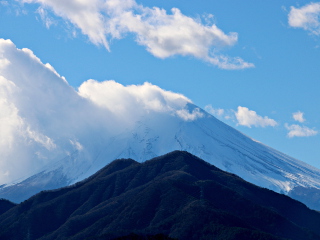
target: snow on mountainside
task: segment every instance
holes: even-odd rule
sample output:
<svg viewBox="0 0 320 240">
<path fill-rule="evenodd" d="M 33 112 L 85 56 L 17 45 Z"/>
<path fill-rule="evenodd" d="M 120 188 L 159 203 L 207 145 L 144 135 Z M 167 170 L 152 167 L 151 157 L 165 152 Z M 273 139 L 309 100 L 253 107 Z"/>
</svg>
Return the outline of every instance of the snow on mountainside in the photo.
<svg viewBox="0 0 320 240">
<path fill-rule="evenodd" d="M 0 197 L 19 202 L 42 190 L 57 188 L 69 185 L 88 177 L 112 161 L 119 158 L 132 158 L 140 162 L 176 150 L 185 150 L 207 161 L 221 169 L 234 173 L 254 184 L 287 194 L 296 187 L 320 189 L 320 171 L 302 162 L 285 155 L 250 138 L 223 123 L 193 104 L 190 100 L 180 94 L 169 92 L 148 83 L 138 86 L 124 86 L 113 81 L 99 82 L 92 80 L 83 83 L 77 91 L 70 87 L 64 78 L 58 75 L 50 65 L 44 64 L 28 49 L 17 49 L 11 41 L 0 40 L 0 170 Z"/>
<path fill-rule="evenodd" d="M 143 121 L 137 122 L 134 130 L 128 131 L 117 137 L 113 141 L 101 154 L 93 164 L 88 176 L 102 167 L 103 159 L 130 158 L 142 161 L 170 152 L 177 149 L 187 151 L 213 164 L 219 168 L 236 174 L 248 181 L 253 183 L 279 192 L 288 193 L 293 187 L 298 186 L 313 187 L 320 188 L 320 171 L 304 163 L 289 157 L 251 139 L 223 123 L 207 113 L 201 110 L 203 117 L 193 121 L 184 121 L 176 117 L 168 116 L 159 116 L 155 119 L 146 118 Z M 190 110 L 198 108 L 194 105 L 188 104 Z"/>
</svg>

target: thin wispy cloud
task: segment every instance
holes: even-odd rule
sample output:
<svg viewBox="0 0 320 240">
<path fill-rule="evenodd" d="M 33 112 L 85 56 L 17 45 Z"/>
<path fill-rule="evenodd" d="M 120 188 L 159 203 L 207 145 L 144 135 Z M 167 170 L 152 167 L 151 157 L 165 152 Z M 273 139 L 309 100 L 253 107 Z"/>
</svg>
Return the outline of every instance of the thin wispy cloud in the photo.
<svg viewBox="0 0 320 240">
<path fill-rule="evenodd" d="M 8 1 L 2 0 L 0 1 L 0 5 L 7 6 L 9 5 Z"/>
<path fill-rule="evenodd" d="M 307 31 L 312 34 L 316 35 L 320 35 L 320 23 L 319 19 L 320 13 L 320 3 L 318 2 L 313 3 L 314 2 L 311 3 L 299 8 L 296 8 L 292 6 L 290 11 L 288 15 L 288 20 L 289 26 L 296 28 L 301 28 Z"/>
<path fill-rule="evenodd" d="M 235 111 L 231 109 L 214 108 L 211 104 L 209 104 L 204 107 L 205 111 L 206 111 L 212 115 L 218 118 L 219 119 L 223 120 L 227 120 L 234 119 L 235 117 Z"/>
<path fill-rule="evenodd" d="M 220 108 L 212 108 L 214 107 L 210 104 L 208 105 L 206 105 L 204 109 L 209 113 L 215 116 L 220 117 L 224 115 L 225 114 L 225 110 Z"/>
<path fill-rule="evenodd" d="M 185 121 L 193 121 L 199 118 L 202 118 L 204 115 L 200 110 L 199 108 L 196 108 L 191 111 L 193 112 L 188 111 L 190 110 L 185 109 L 181 109 L 176 111 L 176 115 L 183 119 Z"/>
<path fill-rule="evenodd" d="M 39 14 L 42 21 L 45 25 L 48 30 L 51 26 L 51 25 L 55 24 L 55 20 L 54 22 L 53 18 L 49 17 L 48 13 L 47 12 L 43 7 L 39 7 L 36 12 Z"/>
<path fill-rule="evenodd" d="M 298 137 L 307 137 L 314 136 L 318 134 L 318 131 L 309 128 L 305 126 L 302 126 L 294 124 L 290 125 L 286 123 L 285 126 L 288 131 L 289 131 L 287 135 L 289 138 Z"/>
<path fill-rule="evenodd" d="M 156 57 L 161 58 L 166 58 L 177 55 L 186 56 L 192 56 L 196 58 L 210 63 L 222 69 L 241 69 L 254 67 L 254 64 L 245 61 L 239 57 L 231 57 L 220 53 L 220 50 L 226 47 L 234 46 L 238 40 L 238 34 L 234 32 L 226 34 L 214 24 L 204 24 L 197 19 L 192 18 L 185 15 L 177 8 L 173 8 L 170 13 L 163 9 L 157 7 L 149 8 L 137 3 L 133 0 L 85 0 L 81 1 L 71 0 L 66 1 L 44 0 L 19 0 L 24 3 L 36 3 L 41 5 L 38 12 L 48 28 L 52 22 L 51 18 L 48 16 L 47 11 L 51 11 L 57 16 L 61 17 L 75 26 L 80 29 L 83 34 L 88 36 L 90 41 L 97 45 L 102 45 L 110 51 L 110 39 L 122 39 L 129 33 L 134 34 L 138 44 L 146 47 L 146 50 Z"/>
</svg>

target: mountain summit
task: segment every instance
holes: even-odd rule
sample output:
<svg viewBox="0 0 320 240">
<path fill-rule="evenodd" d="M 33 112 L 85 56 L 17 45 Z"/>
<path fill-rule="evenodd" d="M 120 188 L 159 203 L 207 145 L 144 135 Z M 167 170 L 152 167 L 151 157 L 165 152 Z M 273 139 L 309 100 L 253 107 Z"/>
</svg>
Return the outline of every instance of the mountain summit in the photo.
<svg viewBox="0 0 320 240">
<path fill-rule="evenodd" d="M 320 209 L 316 197 L 311 199 L 308 194 L 315 196 L 320 188 L 320 170 L 285 155 L 250 138 L 218 120 L 192 103 L 189 99 L 180 94 L 170 92 L 148 83 L 138 86 L 124 86 L 114 81 L 98 82 L 91 79 L 81 85 L 77 91 L 68 85 L 67 81 L 57 73 L 50 64 L 44 64 L 28 49 L 17 49 L 10 40 L 0 40 L 1 53 L 0 58 L 0 106 L 6 117 L 1 126 L 0 161 L 0 197 L 16 202 L 20 202 L 41 191 L 71 185 L 90 176 L 115 159 L 130 158 L 140 162 L 177 150 L 187 151 L 224 170 L 238 175 L 249 182 L 281 193 L 288 194 L 302 200 L 311 207 Z"/>
</svg>

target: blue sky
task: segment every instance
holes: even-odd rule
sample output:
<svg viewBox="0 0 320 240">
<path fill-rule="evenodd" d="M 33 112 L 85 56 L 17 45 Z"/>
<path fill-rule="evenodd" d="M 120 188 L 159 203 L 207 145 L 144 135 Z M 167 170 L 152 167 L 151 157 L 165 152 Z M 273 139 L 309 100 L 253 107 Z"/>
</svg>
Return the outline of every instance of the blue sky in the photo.
<svg viewBox="0 0 320 240">
<path fill-rule="evenodd" d="M 69 1 L 37 0 L 1 0 L 0 5 L 0 38 L 11 39 L 18 48 L 29 48 L 45 63 L 50 63 L 60 75 L 64 76 L 72 87 L 77 88 L 86 80 L 93 79 L 100 81 L 114 80 L 124 85 L 151 83 L 164 89 L 183 94 L 200 107 L 212 113 L 221 120 L 263 143 L 303 161 L 320 168 L 320 150 L 319 146 L 320 114 L 318 106 L 320 102 L 320 21 L 320 3 L 307 1 L 276 0 L 260 1 L 239 1 L 235 0 L 215 1 L 202 0 L 196 1 L 187 0 L 183 1 L 169 0 L 140 1 L 122 0 L 119 9 L 110 10 L 101 3 L 107 2 L 117 4 L 116 0 L 95 0 Z M 139 26 L 126 18 L 123 12 L 129 12 L 143 17 Z M 113 19 L 119 21 L 115 29 L 110 29 L 110 23 Z M 186 34 L 178 35 L 178 28 L 185 27 Z M 162 44 L 161 40 L 166 40 L 167 44 Z M 104 25 L 99 26 L 100 20 Z"/>
</svg>

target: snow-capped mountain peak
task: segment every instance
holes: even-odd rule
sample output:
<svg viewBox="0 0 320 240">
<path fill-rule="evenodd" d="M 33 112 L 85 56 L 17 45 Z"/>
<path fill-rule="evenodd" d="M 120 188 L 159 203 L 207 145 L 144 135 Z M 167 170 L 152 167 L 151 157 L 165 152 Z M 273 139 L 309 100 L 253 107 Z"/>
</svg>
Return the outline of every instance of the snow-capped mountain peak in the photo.
<svg viewBox="0 0 320 240">
<path fill-rule="evenodd" d="M 99 82 L 94 80 L 89 80 L 81 85 L 76 92 L 51 66 L 44 64 L 29 50 L 16 48 L 12 42 L 7 40 L 0 40 L 0 107 L 3 111 L 0 115 L 0 157 L 0 185 L 0 197 L 19 202 L 42 190 L 51 189 L 69 185 L 88 177 L 112 161 L 119 158 L 130 158 L 141 162 L 175 150 L 187 151 L 226 171 L 234 173 L 254 184 L 280 192 L 288 194 L 298 187 L 320 189 L 320 171 L 302 162 L 285 155 L 248 137 L 220 121 L 195 105 L 183 95 L 164 90 L 154 85 L 150 84 L 124 86 L 114 81 Z"/>
</svg>

